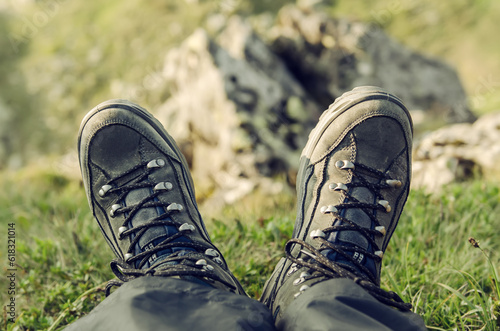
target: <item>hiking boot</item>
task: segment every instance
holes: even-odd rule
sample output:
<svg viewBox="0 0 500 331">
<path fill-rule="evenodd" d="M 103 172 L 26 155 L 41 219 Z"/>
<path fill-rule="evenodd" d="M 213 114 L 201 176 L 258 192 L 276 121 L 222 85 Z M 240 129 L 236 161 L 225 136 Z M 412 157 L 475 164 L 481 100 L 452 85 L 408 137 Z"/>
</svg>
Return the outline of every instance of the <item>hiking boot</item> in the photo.
<svg viewBox="0 0 500 331">
<path fill-rule="evenodd" d="M 80 128 L 78 142 L 80 167 L 89 204 L 105 238 L 117 257 L 111 263 L 111 269 L 121 281 L 112 281 L 109 285 L 118 285 L 122 282 L 146 275 L 172 277 L 193 281 L 240 294 L 245 294 L 240 284 L 230 272 L 222 255 L 211 242 L 197 207 L 193 183 L 185 159 L 173 139 L 156 119 L 144 109 L 130 102 L 122 100 L 110 100 L 99 105 L 86 115 Z"/>
<path fill-rule="evenodd" d="M 360 87 L 339 97 L 322 115 L 317 125 L 310 135 L 301 157 L 297 180 L 298 210 L 292 239 L 285 246 L 286 258 L 281 259 L 264 289 L 261 299 L 272 311 L 277 321 L 288 305 L 311 286 L 333 278 L 350 278 L 379 300 L 402 310 L 408 310 L 411 306 L 403 302 L 395 293 L 379 289 L 381 264 L 385 250 L 396 227 L 410 188 L 412 134 L 411 116 L 400 99 L 377 87 Z"/>
</svg>

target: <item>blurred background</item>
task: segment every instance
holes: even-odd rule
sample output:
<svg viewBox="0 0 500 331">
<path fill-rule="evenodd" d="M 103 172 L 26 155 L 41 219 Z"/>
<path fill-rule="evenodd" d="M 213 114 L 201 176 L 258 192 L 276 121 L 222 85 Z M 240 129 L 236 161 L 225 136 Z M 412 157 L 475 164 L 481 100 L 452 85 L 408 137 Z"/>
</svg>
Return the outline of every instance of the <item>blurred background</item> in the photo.
<svg viewBox="0 0 500 331">
<path fill-rule="evenodd" d="M 113 277 L 108 267 L 111 256 L 90 213 L 80 179 L 76 149 L 78 129 L 83 116 L 98 103 L 113 98 L 124 98 L 140 104 L 159 118 L 179 143 L 191 166 L 203 215 L 212 237 L 251 296 L 256 298 L 281 255 L 284 244 L 291 236 L 295 217 L 295 198 L 293 190 L 299 153 L 322 110 L 337 96 L 359 84 L 381 84 L 405 98 L 415 122 L 414 181 L 431 190 L 444 186 L 443 193 L 432 195 L 414 189 L 398 229 L 386 260 L 385 288 L 394 288 L 436 330 L 466 329 L 497 330 L 499 293 L 497 270 L 468 245 L 467 238 L 474 237 L 493 252 L 499 251 L 500 107 L 500 44 L 495 40 L 500 32 L 500 1 L 494 0 L 292 0 L 110 0 L 106 1 L 62 0 L 1 0 L 0 13 L 0 224 L 16 223 L 16 245 L 18 322 L 8 325 L 1 315 L 0 324 L 8 330 L 55 330 L 86 314 L 103 299 L 103 283 Z M 0 302 L 7 302 L 7 291 L 0 291 Z M 7 277 L 0 277 L 0 287 L 6 289 Z M 209 207 L 215 207 L 214 216 L 206 217 Z M 458 277 L 455 270 L 463 270 L 465 277 Z M 498 256 L 494 256 L 494 265 L 500 265 Z M 479 288 L 468 277 L 478 279 Z"/>
<path fill-rule="evenodd" d="M 178 45 L 199 27 L 214 31 L 208 26 L 215 16 L 229 17 L 236 14 L 249 19 L 257 31 L 274 19 L 282 6 L 296 1 L 276 0 L 222 0 L 218 1 L 196 0 L 108 1 L 100 2 L 54 0 L 2 1 L 0 10 L 0 168 L 16 169 L 44 155 L 63 155 L 74 149 L 80 120 L 87 111 L 100 102 L 112 98 L 126 98 L 139 103 L 149 109 L 155 109 L 169 98 L 171 91 L 154 80 L 154 73 L 162 69 L 167 52 Z M 391 37 L 417 51 L 441 58 L 457 70 L 467 93 L 472 111 L 478 115 L 500 109 L 500 68 L 498 64 L 500 45 L 493 40 L 499 31 L 500 4 L 493 0 L 459 0 L 446 2 L 398 0 L 379 1 L 357 0 L 331 0 L 319 1 L 303 0 L 298 4 L 314 6 L 321 12 L 332 16 L 373 23 L 383 28 Z"/>
<path fill-rule="evenodd" d="M 276 178 L 294 186 L 298 156 L 321 111 L 340 94 L 360 84 L 380 85 L 399 95 L 410 106 L 416 127 L 417 138 L 449 123 L 471 122 L 477 117 L 500 109 L 500 45 L 492 40 L 500 30 L 500 2 L 492 0 L 458 0 L 450 2 L 399 0 L 217 0 L 142 0 L 96 2 L 56 0 L 19 0 L 0 3 L 0 169 L 8 173 L 29 167 L 37 171 L 42 168 L 59 175 L 79 179 L 76 139 L 80 121 L 89 110 L 102 101 L 114 98 L 128 99 L 148 109 L 164 123 L 181 147 L 191 166 L 200 201 L 210 198 L 214 205 L 230 203 L 259 187 L 270 193 L 283 192 L 283 186 L 273 184 Z M 500 145 L 484 166 L 481 149 L 490 148 L 499 130 L 490 128 L 493 133 L 471 156 L 469 150 L 444 154 L 433 147 L 466 145 L 460 132 L 439 141 L 431 141 L 428 148 L 416 149 L 422 163 L 415 163 L 415 184 L 432 188 L 481 172 L 491 173 L 500 156 Z M 193 70 L 189 54 L 194 52 L 196 58 L 213 62 L 215 69 L 200 65 Z M 222 56 L 211 46 L 193 51 L 192 44 L 222 45 Z M 463 115 L 450 120 L 441 113 L 461 108 Z M 248 30 L 232 21 L 237 16 L 257 37 L 248 36 Z M 438 107 L 438 115 L 421 118 L 420 114 Z M 248 100 L 257 103 L 258 113 L 248 108 Z M 258 90 L 268 85 L 279 94 Z M 216 84 L 212 77 L 229 76 Z M 280 69 L 283 64 L 291 71 L 291 76 Z M 440 165 L 428 161 L 441 156 Z M 188 38 L 201 30 L 203 37 Z M 233 123 L 222 123 L 221 118 L 231 118 Z M 272 65 L 252 61 L 260 58 Z M 219 98 L 233 103 L 219 104 Z"/>
</svg>

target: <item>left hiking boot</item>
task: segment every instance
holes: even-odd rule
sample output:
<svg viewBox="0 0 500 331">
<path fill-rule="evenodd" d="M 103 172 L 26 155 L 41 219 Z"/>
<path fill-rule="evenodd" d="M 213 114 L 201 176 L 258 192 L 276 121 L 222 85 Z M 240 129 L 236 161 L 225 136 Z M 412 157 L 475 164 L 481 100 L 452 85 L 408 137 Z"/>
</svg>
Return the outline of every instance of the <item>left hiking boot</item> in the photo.
<svg viewBox="0 0 500 331">
<path fill-rule="evenodd" d="M 97 106 L 86 115 L 80 128 L 78 143 L 80 165 L 85 189 L 90 207 L 107 242 L 117 257 L 111 263 L 111 269 L 120 281 L 113 281 L 108 285 L 117 285 L 141 276 L 173 277 L 241 294 L 246 294 L 230 271 L 221 253 L 211 242 L 197 207 L 193 183 L 184 157 L 173 139 L 156 119 L 142 107 L 124 100 L 110 100 Z"/>
<path fill-rule="evenodd" d="M 411 116 L 400 99 L 377 87 L 360 87 L 339 97 L 322 115 L 302 153 L 297 180 L 298 208 L 296 221 L 292 238 L 285 246 L 286 258 L 281 259 L 270 279 L 265 286 L 261 300 L 270 308 L 277 321 L 289 304 L 312 286 L 333 278 L 350 278 L 381 302 L 407 311 L 411 306 L 404 303 L 394 292 L 387 292 L 380 289 L 380 272 L 383 255 L 397 224 L 410 188 L 412 134 Z"/>
</svg>

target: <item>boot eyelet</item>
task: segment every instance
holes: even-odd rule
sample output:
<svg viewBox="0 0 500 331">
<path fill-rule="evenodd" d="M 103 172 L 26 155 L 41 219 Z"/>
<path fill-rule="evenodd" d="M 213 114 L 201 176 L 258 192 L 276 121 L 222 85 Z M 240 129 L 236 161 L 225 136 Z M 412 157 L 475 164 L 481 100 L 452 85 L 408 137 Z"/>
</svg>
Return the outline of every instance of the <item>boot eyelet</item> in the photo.
<svg viewBox="0 0 500 331">
<path fill-rule="evenodd" d="M 114 204 L 111 206 L 110 215 L 111 217 L 115 217 L 116 213 L 116 211 L 120 209 L 122 206 L 119 204 Z"/>
<path fill-rule="evenodd" d="M 205 266 L 203 266 L 203 270 L 212 271 L 215 269 L 212 265 L 208 265 L 208 264 Z"/>
<path fill-rule="evenodd" d="M 304 285 L 300 287 L 299 292 L 294 295 L 294 298 L 296 298 L 310 287 L 308 285 Z"/>
<path fill-rule="evenodd" d="M 289 276 L 295 272 L 299 270 L 299 266 L 295 263 L 293 263 L 290 267 L 290 268 L 287 273 L 288 277 Z"/>
<path fill-rule="evenodd" d="M 310 237 L 314 239 L 315 238 L 323 238 L 327 235 L 321 230 L 319 229 L 315 229 L 317 230 L 313 230 L 310 234 Z"/>
<path fill-rule="evenodd" d="M 377 231 L 380 233 L 384 236 L 386 233 L 386 228 L 383 226 L 376 226 L 375 229 Z"/>
<path fill-rule="evenodd" d="M 301 278 L 306 278 L 310 276 L 311 275 L 307 272 L 302 272 L 300 275 Z"/>
<path fill-rule="evenodd" d="M 296 279 L 293 283 L 293 285 L 298 285 L 304 282 L 307 278 L 308 276 L 309 278 L 310 274 L 306 272 L 302 272 L 299 277 L 299 278 Z"/>
<path fill-rule="evenodd" d="M 173 186 L 173 184 L 169 182 L 161 182 L 157 184 L 156 184 L 154 188 L 152 189 L 155 191 L 168 191 L 172 190 Z"/>
<path fill-rule="evenodd" d="M 214 249 L 210 248 L 206 250 L 204 254 L 211 257 L 219 257 L 219 253 Z M 186 222 L 185 224 L 187 224 Z"/>
<path fill-rule="evenodd" d="M 346 192 L 348 191 L 348 187 L 345 184 L 341 183 L 331 183 L 329 186 L 330 191 L 342 191 Z"/>
<path fill-rule="evenodd" d="M 151 161 L 147 164 L 147 168 L 160 168 L 164 166 L 166 164 L 164 160 L 159 158 Z"/>
<path fill-rule="evenodd" d="M 113 188 L 111 185 L 103 185 L 99 191 L 99 193 L 98 191 L 99 196 L 104 197 L 109 190 Z"/>
<path fill-rule="evenodd" d="M 397 188 L 396 189 L 401 187 L 402 186 L 402 182 L 398 180 L 391 179 L 387 179 L 389 180 L 386 180 L 386 184 L 387 184 L 393 188 Z"/>
<path fill-rule="evenodd" d="M 176 203 L 172 203 L 167 207 L 167 211 L 181 211 L 183 210 L 183 206 L 180 204 Z"/>
<path fill-rule="evenodd" d="M 379 199 L 378 204 L 382 205 L 385 209 L 387 213 L 391 212 L 392 209 L 388 201 L 386 200 L 380 200 Z"/>
<path fill-rule="evenodd" d="M 199 260 L 194 264 L 201 266 L 205 266 L 207 265 L 207 261 L 205 259 L 201 259 Z"/>
<path fill-rule="evenodd" d="M 329 206 L 325 206 L 321 207 L 320 212 L 324 214 L 333 213 L 337 213 L 338 211 L 336 207 L 332 205 L 327 205 Z"/>
<path fill-rule="evenodd" d="M 192 225 L 188 223 L 184 223 L 177 229 L 181 232 L 191 232 L 195 230 L 195 227 Z"/>
<path fill-rule="evenodd" d="M 335 165 L 338 169 L 344 170 L 349 169 L 354 169 L 355 167 L 355 166 L 351 161 L 345 160 L 340 160 L 336 162 Z"/>
</svg>

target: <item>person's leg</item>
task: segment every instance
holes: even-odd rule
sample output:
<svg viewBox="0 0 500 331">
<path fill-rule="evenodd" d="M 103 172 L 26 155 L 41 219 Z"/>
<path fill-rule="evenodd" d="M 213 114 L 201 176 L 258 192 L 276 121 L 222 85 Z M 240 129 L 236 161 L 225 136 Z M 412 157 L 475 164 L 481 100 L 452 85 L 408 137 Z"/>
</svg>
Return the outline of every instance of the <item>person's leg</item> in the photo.
<svg viewBox="0 0 500 331">
<path fill-rule="evenodd" d="M 71 325 L 68 329 L 107 330 L 186 330 L 190 329 L 249 330 L 272 330 L 274 326 L 269 310 L 261 303 L 248 297 L 237 280 L 230 271 L 222 255 L 211 242 L 197 207 L 192 180 L 185 160 L 175 142 L 156 119 L 144 109 L 132 103 L 122 100 L 112 100 L 101 104 L 88 113 L 82 123 L 79 135 L 79 156 L 83 180 L 90 207 L 108 243 L 117 258 L 111 262 L 112 270 L 118 278 L 113 284 L 122 286 L 101 303 L 92 313 Z"/>
<path fill-rule="evenodd" d="M 127 282 L 115 291 L 86 316 L 69 325 L 65 330 L 86 330 L 90 331 L 97 330 L 107 331 L 112 330 L 128 331 L 137 330 L 225 330 L 274 330 L 274 323 L 268 309 L 260 303 L 246 296 L 240 295 L 188 281 L 173 278 L 159 277 L 140 277 L 131 281 Z"/>
<path fill-rule="evenodd" d="M 276 320 L 276 326 L 281 330 L 413 330 L 426 329 L 422 319 L 410 311 L 410 305 L 404 303 L 395 293 L 383 291 L 379 288 L 382 257 L 396 226 L 409 192 L 411 171 L 412 125 L 409 113 L 399 99 L 376 87 L 362 87 L 345 94 L 336 100 L 322 116 L 302 153 L 297 183 L 298 211 L 293 237 L 285 247 L 286 257 L 279 262 L 271 278 L 266 284 L 261 301 L 271 309 Z"/>
</svg>

